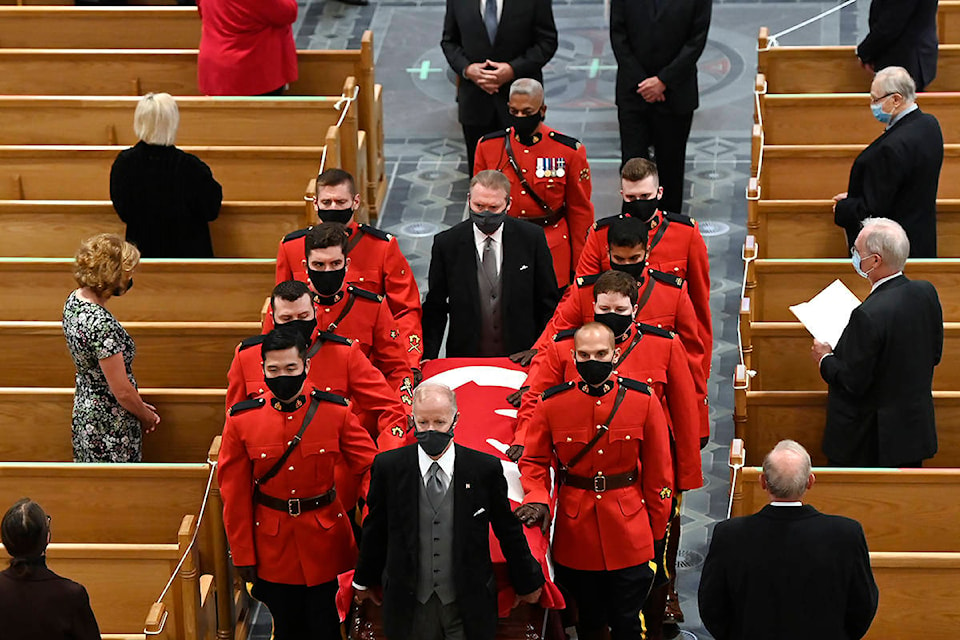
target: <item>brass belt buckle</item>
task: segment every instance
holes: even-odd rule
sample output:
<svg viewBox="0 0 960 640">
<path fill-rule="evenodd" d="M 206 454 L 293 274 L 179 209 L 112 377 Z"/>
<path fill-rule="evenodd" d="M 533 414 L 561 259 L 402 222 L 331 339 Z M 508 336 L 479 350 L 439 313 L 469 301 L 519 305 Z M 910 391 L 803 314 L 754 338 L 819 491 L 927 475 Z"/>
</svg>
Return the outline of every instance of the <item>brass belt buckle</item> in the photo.
<svg viewBox="0 0 960 640">
<path fill-rule="evenodd" d="M 301 512 L 300 498 L 288 499 L 288 512 L 290 516 L 295 517 L 300 516 Z"/>
<path fill-rule="evenodd" d="M 607 478 L 603 476 L 602 472 L 598 472 L 598 473 L 593 479 L 594 487 L 594 491 L 598 493 L 606 492 L 607 488 Z"/>
</svg>

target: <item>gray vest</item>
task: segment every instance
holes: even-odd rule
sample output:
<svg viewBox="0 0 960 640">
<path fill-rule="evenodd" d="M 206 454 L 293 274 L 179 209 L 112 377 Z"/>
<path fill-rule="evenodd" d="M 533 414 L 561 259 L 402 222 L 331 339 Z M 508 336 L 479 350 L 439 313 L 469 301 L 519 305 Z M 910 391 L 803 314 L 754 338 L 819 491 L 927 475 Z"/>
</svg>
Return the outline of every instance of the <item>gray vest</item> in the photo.
<svg viewBox="0 0 960 640">
<path fill-rule="evenodd" d="M 503 338 L 501 302 L 502 295 L 502 267 L 495 282 L 491 282 L 484 272 L 479 254 L 476 258 L 480 309 L 480 341 L 477 355 L 489 357 L 505 355 L 505 348 Z"/>
<path fill-rule="evenodd" d="M 454 517 L 453 496 L 454 491 L 452 478 L 448 478 L 448 488 L 438 509 L 434 510 L 431 504 L 421 477 L 419 489 L 419 563 L 416 595 L 418 602 L 425 603 L 435 591 L 442 604 L 451 604 L 455 599 L 455 590 L 453 572 L 453 521 Z"/>
</svg>

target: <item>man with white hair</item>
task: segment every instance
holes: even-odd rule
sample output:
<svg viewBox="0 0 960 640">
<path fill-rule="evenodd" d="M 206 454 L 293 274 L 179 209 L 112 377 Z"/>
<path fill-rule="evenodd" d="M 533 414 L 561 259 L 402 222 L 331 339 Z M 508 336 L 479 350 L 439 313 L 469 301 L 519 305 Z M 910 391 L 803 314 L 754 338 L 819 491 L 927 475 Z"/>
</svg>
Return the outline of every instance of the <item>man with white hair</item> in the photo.
<svg viewBox="0 0 960 640">
<path fill-rule="evenodd" d="M 507 119 L 509 126 L 484 136 L 478 145 L 474 162 L 474 173 L 491 169 L 503 172 L 511 182 L 511 202 L 508 213 L 512 217 L 531 222 L 543 228 L 553 259 L 557 283 L 561 288 L 568 285 L 583 250 L 587 234 L 594 221 L 594 210 L 591 202 L 592 182 L 585 147 L 576 139 L 554 130 L 542 123 L 546 112 L 543 86 L 534 78 L 520 78 L 510 88 Z"/>
<path fill-rule="evenodd" d="M 895 220 L 905 229 L 911 245 L 910 257 L 917 258 L 937 257 L 936 202 L 940 172 L 943 162 L 943 138 L 939 122 L 933 115 L 922 112 L 917 105 L 915 82 L 903 67 L 887 67 L 876 74 L 871 86 L 870 105 L 874 117 L 886 126 L 885 131 L 858 156 L 852 166 L 847 191 L 834 196 L 835 224 L 846 230 L 848 243 L 851 247 L 860 227 L 860 222 L 869 217 L 883 217 Z"/>
<path fill-rule="evenodd" d="M 918 467 L 938 451 L 932 391 L 933 369 L 940 362 L 943 343 L 943 322 L 941 305 L 935 288 L 928 281 L 910 281 L 902 272 L 911 246 L 902 227 L 890 219 L 871 218 L 865 221 L 854 245 L 852 261 L 857 273 L 872 282 L 871 294 L 851 313 L 850 320 L 833 350 L 829 344 L 813 341 L 812 354 L 829 389 L 826 427 L 823 442 L 823 450 L 832 465 L 862 467 Z"/>
<path fill-rule="evenodd" d="M 813 507 L 802 503 L 803 495 L 815 482 L 809 455 L 802 446 L 791 440 L 783 440 L 764 459 L 760 485 L 769 495 L 770 503 L 756 514 L 718 523 L 714 530 L 711 545 L 703 566 L 699 590 L 699 610 L 704 625 L 716 640 L 744 640 L 756 638 L 776 638 L 780 640 L 857 640 L 865 635 L 878 608 L 878 590 L 871 571 L 869 553 L 860 523 L 846 517 L 823 514 Z"/>
</svg>

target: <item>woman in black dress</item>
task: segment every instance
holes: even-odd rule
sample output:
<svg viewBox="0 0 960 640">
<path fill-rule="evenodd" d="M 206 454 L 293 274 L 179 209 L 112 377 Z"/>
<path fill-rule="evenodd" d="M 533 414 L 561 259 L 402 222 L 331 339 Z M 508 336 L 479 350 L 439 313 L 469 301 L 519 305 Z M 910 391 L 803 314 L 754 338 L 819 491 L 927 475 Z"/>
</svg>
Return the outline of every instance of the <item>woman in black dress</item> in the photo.
<svg viewBox="0 0 960 640">
<path fill-rule="evenodd" d="M 134 118 L 134 130 L 140 141 L 133 147 L 120 152 L 111 169 L 110 189 L 113 206 L 126 227 L 126 239 L 137 246 L 144 258 L 210 258 L 214 256 L 208 223 L 218 217 L 222 199 L 222 186 L 215 180 L 209 167 L 198 158 L 179 149 L 174 145 L 179 123 L 179 113 L 175 100 L 167 93 L 148 93 L 139 101 Z"/>
</svg>

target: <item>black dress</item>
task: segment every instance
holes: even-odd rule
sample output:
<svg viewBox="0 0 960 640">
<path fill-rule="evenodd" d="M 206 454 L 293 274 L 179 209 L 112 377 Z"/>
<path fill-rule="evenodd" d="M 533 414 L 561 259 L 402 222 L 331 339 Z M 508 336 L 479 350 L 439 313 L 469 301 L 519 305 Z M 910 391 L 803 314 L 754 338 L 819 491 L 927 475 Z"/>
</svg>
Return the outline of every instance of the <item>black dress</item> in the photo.
<svg viewBox="0 0 960 640">
<path fill-rule="evenodd" d="M 111 168 L 110 189 L 113 205 L 122 221 L 127 224 L 126 239 L 137 246 L 144 258 L 209 258 L 214 256 L 208 223 L 217 218 L 222 200 L 222 188 L 214 178 L 209 167 L 197 157 L 170 146 L 150 145 L 140 140 L 135 146 L 120 153 Z"/>
</svg>

